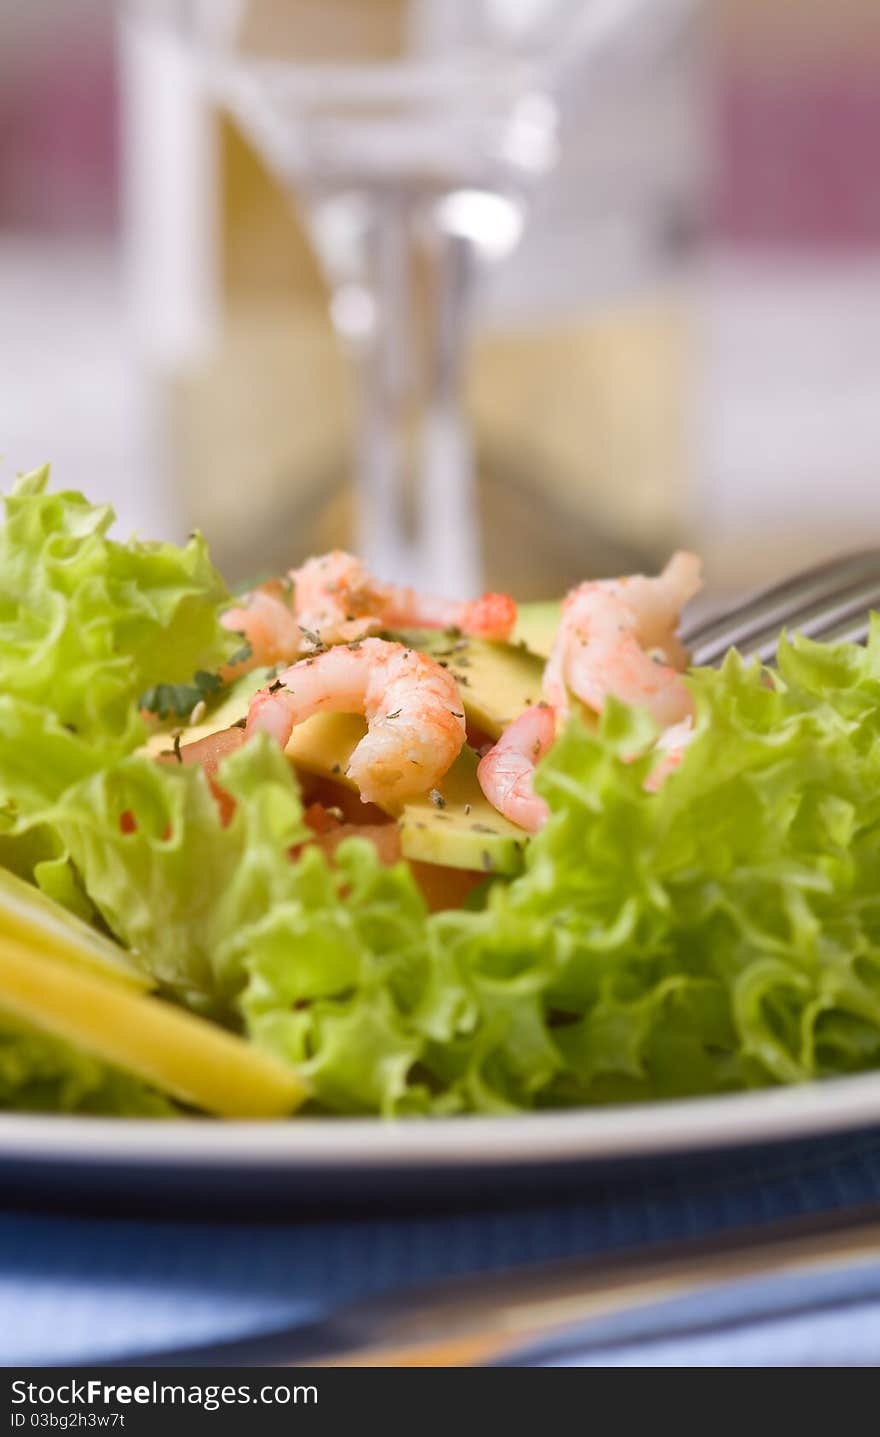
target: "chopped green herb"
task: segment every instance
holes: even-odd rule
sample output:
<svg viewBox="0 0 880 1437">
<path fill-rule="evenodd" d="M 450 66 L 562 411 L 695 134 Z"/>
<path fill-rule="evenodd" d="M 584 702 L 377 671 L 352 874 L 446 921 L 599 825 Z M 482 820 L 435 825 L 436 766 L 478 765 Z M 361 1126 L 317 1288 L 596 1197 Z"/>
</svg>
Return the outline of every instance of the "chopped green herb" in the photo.
<svg viewBox="0 0 880 1437">
<path fill-rule="evenodd" d="M 253 655 L 253 649 L 251 644 L 246 638 L 244 642 L 226 661 L 228 666 L 233 667 L 248 661 Z"/>
<path fill-rule="evenodd" d="M 199 670 L 194 676 L 193 684 L 157 684 L 146 691 L 139 700 L 139 706 L 162 720 L 171 717 L 188 718 L 196 705 L 218 692 L 222 686 L 219 675 Z"/>
</svg>

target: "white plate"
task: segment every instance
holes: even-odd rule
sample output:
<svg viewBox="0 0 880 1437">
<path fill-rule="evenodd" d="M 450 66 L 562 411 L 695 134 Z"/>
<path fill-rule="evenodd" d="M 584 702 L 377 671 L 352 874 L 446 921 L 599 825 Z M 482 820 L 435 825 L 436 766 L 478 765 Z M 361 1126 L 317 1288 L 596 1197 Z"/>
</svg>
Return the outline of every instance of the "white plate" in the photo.
<svg viewBox="0 0 880 1437">
<path fill-rule="evenodd" d="M 623 1163 L 655 1163 L 674 1156 L 696 1155 L 880 1126 L 880 1073 L 876 1073 L 789 1088 L 702 1099 L 506 1117 L 405 1121 L 293 1119 L 287 1122 L 158 1121 L 14 1115 L 0 1115 L 0 1179 L 15 1190 L 45 1193 L 51 1182 L 54 1192 L 176 1193 L 194 1198 L 249 1195 L 287 1200 L 351 1200 L 358 1195 L 461 1190 L 528 1181 L 532 1184 L 554 1181 L 566 1172 L 578 1181 Z"/>
</svg>

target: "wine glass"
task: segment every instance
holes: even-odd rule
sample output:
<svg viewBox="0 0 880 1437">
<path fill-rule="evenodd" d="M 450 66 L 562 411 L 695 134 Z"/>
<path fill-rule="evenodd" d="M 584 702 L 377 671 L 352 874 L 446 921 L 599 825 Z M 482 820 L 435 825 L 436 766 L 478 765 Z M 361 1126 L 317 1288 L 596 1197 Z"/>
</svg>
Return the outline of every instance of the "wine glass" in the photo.
<svg viewBox="0 0 880 1437">
<path fill-rule="evenodd" d="M 505 260 L 519 241 L 535 186 L 556 160 L 560 104 L 568 85 L 585 83 L 624 46 L 679 17 L 689 0 L 166 0 L 162 12 L 176 24 L 214 98 L 229 109 L 303 213 L 331 289 L 331 318 L 359 373 L 358 433 L 354 469 L 356 546 L 374 572 L 389 580 L 462 596 L 479 592 L 481 575 L 471 448 L 462 405 L 462 373 L 475 286 L 484 267 Z"/>
</svg>

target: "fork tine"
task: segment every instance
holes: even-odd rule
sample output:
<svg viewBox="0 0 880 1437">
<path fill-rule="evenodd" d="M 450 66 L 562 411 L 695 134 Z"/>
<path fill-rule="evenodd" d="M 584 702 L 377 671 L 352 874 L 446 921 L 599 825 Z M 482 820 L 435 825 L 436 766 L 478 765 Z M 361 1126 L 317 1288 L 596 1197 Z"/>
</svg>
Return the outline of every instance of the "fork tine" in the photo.
<svg viewBox="0 0 880 1437">
<path fill-rule="evenodd" d="M 774 653 L 779 632 L 784 627 L 794 628 L 815 637 L 823 636 L 832 622 L 850 623 L 880 601 L 880 551 L 873 550 L 836 559 L 763 590 L 729 611 L 682 630 L 683 640 L 691 650 L 693 662 L 699 665 L 711 664 L 719 660 L 729 647 L 735 646 L 745 653 Z"/>
<path fill-rule="evenodd" d="M 717 633 L 709 642 L 692 647 L 693 662 L 698 664 L 715 663 L 732 646 L 744 654 L 774 652 L 780 632 L 784 629 L 801 633 L 812 638 L 831 637 L 838 624 L 848 625 L 867 614 L 870 609 L 880 606 L 880 574 L 831 593 L 826 593 L 807 599 L 798 607 L 788 605 L 783 612 L 778 609 L 756 610 L 750 614 L 747 622 L 729 626 L 725 631 Z"/>
<path fill-rule="evenodd" d="M 836 608 L 823 616 L 819 616 L 803 624 L 798 623 L 787 631 L 815 640 L 855 643 L 864 643 L 867 639 L 870 627 L 870 609 L 863 602 Z M 765 639 L 760 645 L 745 651 L 749 655 L 759 658 L 762 663 L 771 664 L 776 660 L 779 638 L 779 633 L 775 637 Z M 880 589 L 875 594 L 875 603 L 871 608 L 880 608 Z"/>
<path fill-rule="evenodd" d="M 797 573 L 754 593 L 737 605 L 689 625 L 686 621 L 682 626 L 682 639 L 692 647 L 708 643 L 733 628 L 751 633 L 752 625 L 771 613 L 779 624 L 784 624 L 800 612 L 802 604 L 809 599 L 833 598 L 836 593 L 868 578 L 880 578 L 880 549 L 867 549 L 857 553 L 849 553 Z"/>
</svg>

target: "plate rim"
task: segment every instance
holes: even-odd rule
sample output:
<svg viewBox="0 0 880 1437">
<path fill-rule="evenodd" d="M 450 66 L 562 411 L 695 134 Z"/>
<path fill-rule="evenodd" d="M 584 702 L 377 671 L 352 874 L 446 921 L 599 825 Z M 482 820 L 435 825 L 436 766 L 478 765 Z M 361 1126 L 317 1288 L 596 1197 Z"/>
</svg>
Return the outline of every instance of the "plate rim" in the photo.
<svg viewBox="0 0 880 1437">
<path fill-rule="evenodd" d="M 0 1161 L 192 1169 L 204 1166 L 259 1170 L 378 1170 L 507 1167 L 521 1168 L 550 1163 L 591 1163 L 712 1151 L 864 1129 L 880 1123 L 880 1075 L 879 1071 L 783 1088 L 608 1107 L 495 1116 L 463 1115 L 451 1118 L 308 1118 L 270 1121 L 91 1117 L 54 1114 L 0 1114 Z"/>
</svg>

